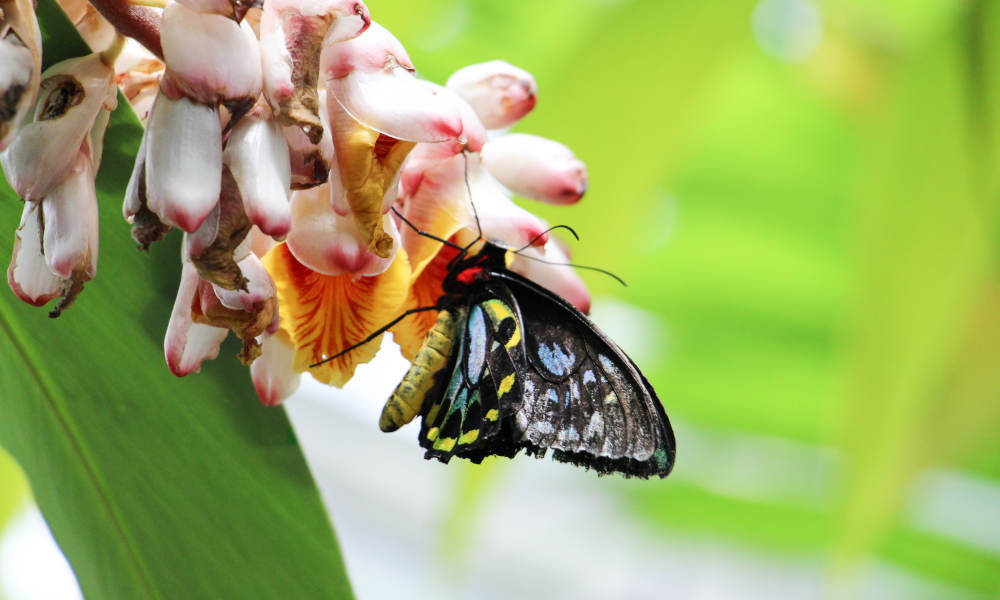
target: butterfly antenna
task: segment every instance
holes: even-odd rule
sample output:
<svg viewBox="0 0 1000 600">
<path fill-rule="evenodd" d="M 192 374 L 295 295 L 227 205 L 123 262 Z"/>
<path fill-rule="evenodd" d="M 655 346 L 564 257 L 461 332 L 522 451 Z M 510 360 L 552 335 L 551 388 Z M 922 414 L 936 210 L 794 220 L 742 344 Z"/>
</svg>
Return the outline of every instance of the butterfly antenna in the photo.
<svg viewBox="0 0 1000 600">
<path fill-rule="evenodd" d="M 466 251 L 477 241 L 483 237 L 483 233 L 477 209 L 472 197 L 472 192 L 469 177 L 469 169 L 468 152 L 463 150 L 462 154 L 464 162 L 464 180 L 469 202 L 472 208 L 473 214 L 477 229 L 477 238 L 466 247 Z"/>
<path fill-rule="evenodd" d="M 579 236 L 574 229 L 567 225 L 556 225 L 547 229 L 536 236 L 532 240 L 522 247 L 512 252 L 518 253 L 534 245 L 541 237 L 557 229 L 564 229 L 570 232 L 571 235 L 579 242 Z"/>
<path fill-rule="evenodd" d="M 557 266 L 567 266 L 579 269 L 592 271 L 604 274 L 612 278 L 626 288 L 627 284 L 623 279 L 611 272 L 600 268 L 583 265 L 579 265 L 571 263 L 563 263 L 550 261 L 525 254 L 517 254 L 526 259 L 546 264 Z"/>
<path fill-rule="evenodd" d="M 410 315 L 433 310 L 440 310 L 436 304 L 435 306 L 421 307 L 407 310 L 401 314 L 385 326 L 381 327 L 363 340 L 348 347 L 342 350 L 336 354 L 325 358 L 308 366 L 311 368 L 315 368 L 344 355 L 372 341 L 377 337 Z"/>
<path fill-rule="evenodd" d="M 418 235 L 432 239 L 452 248 L 462 251 L 465 249 L 455 243 L 419 229 L 409 220 L 394 206 L 390 209 L 408 226 Z"/>
</svg>

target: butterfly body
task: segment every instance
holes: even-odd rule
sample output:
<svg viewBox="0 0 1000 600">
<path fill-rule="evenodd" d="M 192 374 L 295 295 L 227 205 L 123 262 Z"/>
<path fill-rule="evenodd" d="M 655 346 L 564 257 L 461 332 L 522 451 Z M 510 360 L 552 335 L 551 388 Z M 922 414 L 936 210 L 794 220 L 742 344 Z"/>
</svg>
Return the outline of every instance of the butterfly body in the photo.
<svg viewBox="0 0 1000 600">
<path fill-rule="evenodd" d="M 540 457 L 551 448 L 554 458 L 606 473 L 617 472 L 631 477 L 667 476 L 676 454 L 672 429 L 655 392 L 632 361 L 579 311 L 556 295 L 506 268 L 506 250 L 487 243 L 475 255 L 457 254 L 442 285 L 444 293 L 437 304 L 438 319 L 419 350 L 411 368 L 385 406 L 380 424 L 383 430 L 392 431 L 419 414 L 423 417 L 419 440 L 427 455 L 447 463 L 454 455 L 477 462 L 490 455 L 513 456 L 522 450 Z"/>
</svg>

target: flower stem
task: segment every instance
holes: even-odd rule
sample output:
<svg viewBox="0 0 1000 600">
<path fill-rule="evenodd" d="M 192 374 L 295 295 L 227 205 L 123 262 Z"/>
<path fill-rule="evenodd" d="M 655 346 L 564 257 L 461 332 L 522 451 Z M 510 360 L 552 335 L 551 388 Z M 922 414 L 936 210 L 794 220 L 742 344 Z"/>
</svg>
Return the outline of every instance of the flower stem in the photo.
<svg viewBox="0 0 1000 600">
<path fill-rule="evenodd" d="M 103 51 L 100 54 L 102 62 L 110 67 L 113 67 L 115 61 L 124 47 L 126 39 L 122 34 L 116 31 L 115 35 L 110 45 Z"/>
<path fill-rule="evenodd" d="M 90 0 L 91 5 L 114 26 L 118 33 L 136 40 L 158 57 L 162 59 L 163 55 L 160 40 L 160 28 L 161 16 L 159 11 L 142 6 L 136 6 L 125 0 Z"/>
</svg>

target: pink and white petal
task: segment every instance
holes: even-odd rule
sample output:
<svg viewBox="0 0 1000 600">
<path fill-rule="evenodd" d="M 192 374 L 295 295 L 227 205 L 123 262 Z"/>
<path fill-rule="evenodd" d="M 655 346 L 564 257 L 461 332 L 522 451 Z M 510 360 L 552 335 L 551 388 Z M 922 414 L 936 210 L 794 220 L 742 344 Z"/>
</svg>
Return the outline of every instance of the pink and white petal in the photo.
<svg viewBox="0 0 1000 600">
<path fill-rule="evenodd" d="M 164 345 L 165 358 L 169 368 L 175 376 L 180 377 L 200 371 L 202 361 L 216 358 L 221 344 L 229 330 L 193 322 L 192 317 L 192 307 L 199 285 L 200 279 L 196 270 L 190 263 L 185 261 L 182 270 L 181 280 L 166 333 Z"/>
<path fill-rule="evenodd" d="M 419 144 L 404 167 L 401 179 L 402 199 L 402 213 L 414 226 L 400 225 L 403 245 L 411 263 L 415 278 L 440 250 L 440 243 L 419 234 L 413 228 L 446 239 L 470 222 L 469 201 L 464 179 L 465 167 L 465 157 L 452 155 L 444 159 L 427 158 L 425 156 L 440 144 Z"/>
<path fill-rule="evenodd" d="M 482 121 L 477 115 L 472 106 L 451 90 L 431 82 L 421 80 L 422 84 L 430 89 L 436 94 L 441 96 L 455 106 L 462 121 L 462 132 L 458 139 L 434 144 L 440 147 L 436 153 L 441 156 L 446 153 L 457 154 L 465 150 L 480 153 L 487 139 L 486 130 Z"/>
<path fill-rule="evenodd" d="M 410 72 L 416 71 L 413 64 L 399 40 L 385 28 L 372 20 L 369 26 L 362 34 L 351 40 L 339 41 L 329 38 L 324 45 L 321 57 L 321 69 L 328 78 L 336 79 L 344 77 L 355 71 L 366 72 L 384 71 L 389 65 L 398 66 Z"/>
<path fill-rule="evenodd" d="M 554 204 L 571 204 L 577 202 L 587 189 L 587 176 L 585 164 L 574 156 L 571 150 L 558 142 L 527 134 L 510 134 L 491 139 L 482 150 L 483 164 L 500 182 L 516 194 Z"/>
<path fill-rule="evenodd" d="M 135 215 L 141 210 L 146 198 L 145 179 L 145 168 L 147 141 L 149 129 L 144 130 L 131 175 L 125 191 L 122 211 L 124 219 L 130 224 L 134 222 Z"/>
<path fill-rule="evenodd" d="M 228 335 L 230 330 L 200 323 L 191 323 L 184 335 L 183 346 L 178 355 L 175 348 L 166 347 L 168 366 L 173 374 L 178 377 L 200 372 L 203 361 L 215 359 L 218 355 L 222 343 Z M 176 354 L 170 354 L 172 349 Z M 168 328 L 168 337 L 171 332 Z"/>
<path fill-rule="evenodd" d="M 289 201 L 291 180 L 291 169 L 288 146 L 280 126 L 274 120 L 249 117 L 241 120 L 231 132 L 224 154 L 224 159 L 239 187 L 245 211 L 250 220 L 265 233 L 282 240 L 287 234 L 291 225 L 291 218 Z"/>
<path fill-rule="evenodd" d="M 499 60 L 466 66 L 457 71 L 448 79 L 446 86 L 470 104 L 487 129 L 502 129 L 510 127 L 533 109 L 537 101 L 537 86 L 531 73 Z"/>
<path fill-rule="evenodd" d="M 213 103 L 220 99 L 256 98 L 262 88 L 262 72 L 259 43 L 248 23 L 237 24 L 230 17 L 196 12 L 174 1 L 162 12 L 161 39 L 165 61 L 171 76 L 188 96 L 205 103 Z"/>
<path fill-rule="evenodd" d="M 32 113 L 33 121 L 22 126 L 19 133 L 2 157 L 3 169 L 11 186 L 26 201 L 39 201 L 65 178 L 75 158 L 75 150 L 81 147 L 92 128 L 99 112 L 106 103 L 113 103 L 115 90 L 113 70 L 102 62 L 99 55 L 93 54 L 56 63 L 42 74 L 41 87 Z M 67 98 L 80 99 L 71 103 Z"/>
<path fill-rule="evenodd" d="M 236 290 L 229 290 L 213 284 L 212 289 L 222 305 L 230 309 L 252 312 L 262 303 L 276 295 L 276 288 L 274 282 L 261 261 L 256 255 L 250 254 L 238 262 L 241 272 L 248 281 L 246 291 Z"/>
<path fill-rule="evenodd" d="M 68 280 L 55 274 L 48 268 L 42 250 L 42 236 L 39 215 L 41 203 L 25 203 L 20 225 L 15 233 L 12 257 L 7 273 L 8 283 L 13 292 L 23 301 L 34 306 L 41 306 L 61 295 Z"/>
<path fill-rule="evenodd" d="M 477 210 L 483 237 L 492 243 L 506 248 L 515 249 L 528 245 L 544 245 L 548 239 L 545 223 L 533 214 L 516 205 L 513 201 L 499 190 L 497 185 L 488 174 L 484 173 L 474 177 L 470 176 L 473 193 L 472 197 Z M 470 208 L 465 227 L 474 232 L 476 227 L 474 217 Z"/>
<path fill-rule="evenodd" d="M 44 219 L 44 248 L 46 263 L 53 272 L 62 277 L 70 277 L 75 273 L 91 278 L 96 274 L 96 260 L 91 260 L 98 244 L 98 208 L 93 176 L 89 159 L 81 150 L 68 177 L 41 202 Z"/>
<path fill-rule="evenodd" d="M 192 259 L 196 259 L 215 242 L 219 234 L 221 214 L 222 212 L 221 203 L 218 203 L 209 214 L 202 222 L 196 231 L 184 234 L 184 246 L 186 254 L 186 258 Z"/>
<path fill-rule="evenodd" d="M 324 44 L 341 43 L 355 38 L 363 34 L 369 28 L 372 23 L 369 9 L 364 3 L 357 0 L 334 0 L 330 2 L 316 3 L 320 5 L 328 5 L 336 8 L 331 11 L 337 15 L 325 38 Z"/>
<path fill-rule="evenodd" d="M 552 237 L 542 248 L 532 247 L 515 254 L 510 269 L 534 281 L 567 300 L 584 314 L 588 314 L 591 306 L 591 296 L 585 285 L 573 267 L 565 265 L 569 262 L 569 257 L 563 250 L 557 238 Z"/>
<path fill-rule="evenodd" d="M 261 342 L 262 353 L 250 366 L 251 377 L 258 396 L 262 403 L 269 406 L 279 405 L 298 388 L 302 374 L 294 372 L 293 367 L 296 351 L 288 337 L 283 331 L 279 330 L 274 335 L 264 336 Z"/>
<path fill-rule="evenodd" d="M 293 64 L 292 57 L 288 50 L 288 41 L 281 25 L 281 15 L 272 2 L 267 2 L 264 6 L 260 24 L 260 49 L 262 60 L 263 91 L 271 106 L 276 107 L 291 98 L 295 89 L 295 84 L 292 78 Z"/>
<path fill-rule="evenodd" d="M 370 129 L 399 140 L 421 142 L 441 142 L 459 138 L 462 133 L 462 119 L 459 109 L 449 96 L 417 79 L 411 72 L 397 66 L 382 71 L 374 72 L 356 72 L 343 78 L 328 80 L 327 92 L 353 118 Z M 336 121 L 331 114 L 330 121 Z"/>
<path fill-rule="evenodd" d="M 292 194 L 292 229 L 286 242 L 289 250 L 298 261 L 310 269 L 319 273 L 333 276 L 347 274 L 363 276 L 373 276 L 385 272 L 392 263 L 399 246 L 399 233 L 393 221 L 387 214 L 383 216 L 382 226 L 395 242 L 388 257 L 382 258 L 370 251 L 355 222 L 351 215 L 340 216 L 332 209 L 329 199 L 327 185 L 308 190 L 298 191 Z"/>
<path fill-rule="evenodd" d="M 149 208 L 167 224 L 174 225 L 188 232 L 195 232 L 218 202 L 221 189 L 222 163 L 221 128 L 217 108 L 195 103 L 184 97 L 174 100 L 161 93 L 156 100 L 147 130 L 146 177 L 146 189 Z"/>
</svg>

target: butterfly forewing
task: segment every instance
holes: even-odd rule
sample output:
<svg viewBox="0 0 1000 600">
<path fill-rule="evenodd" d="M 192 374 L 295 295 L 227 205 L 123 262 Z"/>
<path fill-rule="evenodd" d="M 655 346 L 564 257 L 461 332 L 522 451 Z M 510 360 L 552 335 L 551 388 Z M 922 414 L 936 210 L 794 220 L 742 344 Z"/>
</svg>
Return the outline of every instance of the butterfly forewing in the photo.
<svg viewBox="0 0 1000 600">
<path fill-rule="evenodd" d="M 431 401 L 425 412 L 419 441 L 427 451 L 427 455 L 447 462 L 451 456 L 459 456 L 478 462 L 486 456 L 495 454 L 513 456 L 519 448 L 513 443 L 509 427 L 503 429 L 514 408 L 512 399 L 520 397 L 520 385 L 514 356 L 521 357 L 521 336 L 515 311 L 500 297 L 485 297 L 464 307 L 455 334 L 456 338 L 451 360 L 447 368 L 450 374 L 441 394 Z"/>
</svg>

